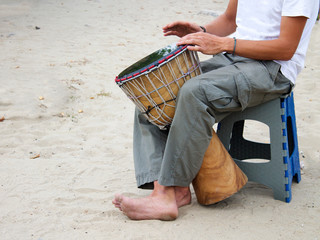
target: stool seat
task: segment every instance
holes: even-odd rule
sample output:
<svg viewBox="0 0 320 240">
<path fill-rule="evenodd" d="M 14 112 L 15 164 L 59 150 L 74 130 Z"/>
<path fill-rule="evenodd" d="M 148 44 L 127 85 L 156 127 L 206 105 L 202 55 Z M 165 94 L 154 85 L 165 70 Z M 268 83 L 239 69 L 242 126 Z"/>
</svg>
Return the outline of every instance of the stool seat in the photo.
<svg viewBox="0 0 320 240">
<path fill-rule="evenodd" d="M 257 182 L 272 188 L 275 197 L 273 198 L 290 203 L 292 196 L 291 188 L 293 176 L 299 184 L 301 178 L 299 156 L 297 134 L 293 94 L 292 92 L 289 96 L 278 98 L 255 107 L 248 108 L 241 112 L 236 112 L 231 114 L 220 122 L 218 126 L 217 133 L 221 141 L 239 167 L 247 176 L 249 181 Z M 247 140 L 243 137 L 244 126 L 245 120 L 255 120 L 263 123 L 269 126 L 270 140 L 270 144 L 266 143 L 260 143 Z M 251 159 L 265 159 L 270 161 L 261 163 L 245 161 Z"/>
</svg>

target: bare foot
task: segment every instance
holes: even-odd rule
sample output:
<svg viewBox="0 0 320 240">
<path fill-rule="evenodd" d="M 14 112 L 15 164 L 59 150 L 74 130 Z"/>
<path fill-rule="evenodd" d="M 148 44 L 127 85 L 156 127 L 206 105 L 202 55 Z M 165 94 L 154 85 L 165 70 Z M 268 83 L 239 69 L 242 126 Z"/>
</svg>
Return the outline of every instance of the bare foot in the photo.
<svg viewBox="0 0 320 240">
<path fill-rule="evenodd" d="M 116 208 L 120 209 L 122 212 L 121 207 L 121 201 L 118 200 L 117 195 L 116 196 L 113 200 L 112 202 Z"/>
<path fill-rule="evenodd" d="M 167 189 L 164 191 L 160 191 L 156 190 L 149 196 L 144 198 L 136 199 L 129 198 L 122 195 L 116 195 L 114 201 L 113 199 L 113 204 L 132 220 L 149 220 L 153 219 L 164 220 L 175 220 L 178 216 L 178 209 L 175 197 L 174 187 L 164 187 Z"/>
<path fill-rule="evenodd" d="M 181 207 L 187 205 L 191 203 L 191 192 L 189 187 L 175 187 L 175 194 L 176 202 L 179 209 Z"/>
</svg>

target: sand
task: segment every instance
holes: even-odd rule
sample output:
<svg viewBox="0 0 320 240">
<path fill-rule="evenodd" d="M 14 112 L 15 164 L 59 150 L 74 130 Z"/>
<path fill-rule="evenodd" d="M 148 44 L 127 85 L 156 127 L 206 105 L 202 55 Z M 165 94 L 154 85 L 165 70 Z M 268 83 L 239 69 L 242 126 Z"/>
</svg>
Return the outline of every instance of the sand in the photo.
<svg viewBox="0 0 320 240">
<path fill-rule="evenodd" d="M 320 239 L 320 174 L 319 165 L 320 157 L 319 136 L 320 132 L 319 73 L 320 54 L 319 49 L 320 29 L 318 22 L 314 29 L 304 71 L 299 75 L 295 92 L 296 111 L 300 157 L 303 162 L 302 181 L 292 186 L 293 196 L 290 204 L 274 200 L 271 189 L 255 183 L 249 183 L 238 193 L 225 201 L 209 207 L 199 206 L 194 195 L 191 204 L 180 209 L 180 217 L 174 222 L 150 221 L 132 221 L 114 208 L 111 202 L 115 193 L 122 192 L 131 197 L 140 197 L 148 195 L 149 191 L 136 189 L 132 156 L 132 131 L 134 106 L 114 82 L 115 76 L 128 66 L 154 51 L 176 41 L 176 37 L 163 37 L 161 28 L 166 24 L 178 19 L 201 23 L 206 23 L 224 10 L 228 1 L 213 1 L 205 0 L 182 2 L 166 0 L 160 1 L 132 0 L 105 1 L 101 0 L 58 1 L 18 0 L 0 0 L 0 120 L 0 218 L 0 239 L 8 240 L 91 239 L 287 239 Z M 209 57 L 201 55 L 201 60 Z"/>
</svg>

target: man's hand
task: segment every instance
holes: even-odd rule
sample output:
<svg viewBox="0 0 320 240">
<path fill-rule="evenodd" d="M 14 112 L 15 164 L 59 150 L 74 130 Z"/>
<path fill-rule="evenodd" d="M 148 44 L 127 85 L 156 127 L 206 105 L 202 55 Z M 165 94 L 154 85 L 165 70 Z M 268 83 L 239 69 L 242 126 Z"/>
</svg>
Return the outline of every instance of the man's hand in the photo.
<svg viewBox="0 0 320 240">
<path fill-rule="evenodd" d="M 222 37 L 214 36 L 216 35 L 200 32 L 199 33 L 195 33 L 187 35 L 183 37 L 178 41 L 177 45 L 189 45 L 188 49 L 192 51 L 198 51 L 204 54 L 210 55 L 214 55 L 220 53 L 224 51 L 232 51 L 233 47 L 234 41 L 232 38 Z"/>
<path fill-rule="evenodd" d="M 171 23 L 163 27 L 163 32 L 165 37 L 166 36 L 175 35 L 179 37 L 183 37 L 191 33 L 202 32 L 202 30 L 199 25 L 192 23 L 181 21 L 177 21 L 172 23 Z"/>
</svg>

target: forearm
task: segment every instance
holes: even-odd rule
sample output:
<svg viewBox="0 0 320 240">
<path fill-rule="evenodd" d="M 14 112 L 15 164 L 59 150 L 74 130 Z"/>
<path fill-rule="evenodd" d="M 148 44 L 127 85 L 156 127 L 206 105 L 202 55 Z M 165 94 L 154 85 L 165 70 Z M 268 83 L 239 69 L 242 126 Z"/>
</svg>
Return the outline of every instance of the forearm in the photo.
<svg viewBox="0 0 320 240">
<path fill-rule="evenodd" d="M 291 46 L 285 41 L 280 39 L 257 41 L 236 39 L 236 46 L 234 39 L 226 38 L 226 44 L 224 44 L 226 52 L 233 53 L 235 47 L 235 54 L 244 57 L 261 60 L 290 60 L 294 53 L 296 48 Z"/>
<path fill-rule="evenodd" d="M 290 40 L 281 38 L 273 40 L 265 40 L 259 41 L 236 39 L 236 42 L 233 38 L 227 37 L 219 37 L 212 34 L 204 33 L 196 33 L 188 35 L 181 39 L 178 43 L 180 45 L 187 44 L 189 50 L 194 51 L 199 51 L 204 54 L 213 55 L 223 52 L 233 53 L 240 56 L 260 60 L 287 60 L 291 59 L 295 51 L 297 46 L 292 39 Z"/>
</svg>

